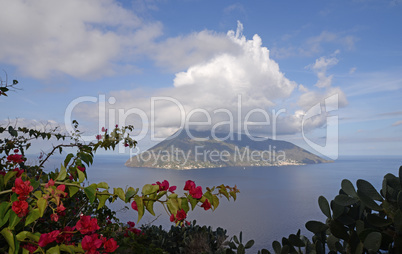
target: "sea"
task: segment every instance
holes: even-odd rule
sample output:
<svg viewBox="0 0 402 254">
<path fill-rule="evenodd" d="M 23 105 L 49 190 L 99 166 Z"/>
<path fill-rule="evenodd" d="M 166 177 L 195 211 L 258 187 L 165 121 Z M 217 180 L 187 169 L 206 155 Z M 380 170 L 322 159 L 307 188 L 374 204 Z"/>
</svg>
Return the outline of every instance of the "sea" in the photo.
<svg viewBox="0 0 402 254">
<path fill-rule="evenodd" d="M 128 156 L 116 155 L 95 155 L 94 164 L 87 169 L 89 183 L 107 182 L 110 187 L 120 187 L 125 188 L 130 186 L 141 189 L 144 184 L 167 180 L 172 185 L 178 186 L 176 191 L 179 195 L 184 193 L 183 188 L 186 181 L 191 180 L 203 188 L 221 185 L 237 186 L 240 191 L 236 201 L 228 200 L 224 197 L 220 198 L 220 206 L 214 211 L 210 210 L 206 211 L 200 207 L 188 213 L 188 221 L 196 220 L 198 225 L 210 225 L 215 229 L 219 227 L 226 229 L 229 238 L 242 232 L 244 242 L 253 239 L 256 244 L 246 253 L 254 253 L 263 248 L 272 250 L 272 242 L 276 240 L 280 242 L 282 238 L 294 234 L 300 229 L 302 234 L 310 237 L 311 233 L 305 228 L 305 223 L 310 220 L 316 220 L 325 222 L 325 217 L 320 210 L 318 204 L 318 199 L 322 194 L 329 202 L 339 193 L 342 179 L 348 179 L 355 185 L 358 179 L 368 180 L 377 190 L 381 188 L 383 177 L 387 172 L 398 176 L 399 168 L 402 164 L 402 156 L 347 156 L 339 158 L 332 163 L 315 164 L 294 166 L 266 167 L 235 167 L 183 170 L 143 168 L 131 168 L 124 166 Z M 140 220 L 139 225 L 143 224 L 160 225 L 167 229 L 172 225 L 167 214 L 161 205 L 155 204 L 155 216 L 147 214 Z M 122 222 L 133 221 L 137 223 L 137 212 L 131 209 L 129 204 L 118 202 L 111 205 Z M 55 160 L 50 160 L 46 168 L 59 167 L 60 163 Z"/>
</svg>

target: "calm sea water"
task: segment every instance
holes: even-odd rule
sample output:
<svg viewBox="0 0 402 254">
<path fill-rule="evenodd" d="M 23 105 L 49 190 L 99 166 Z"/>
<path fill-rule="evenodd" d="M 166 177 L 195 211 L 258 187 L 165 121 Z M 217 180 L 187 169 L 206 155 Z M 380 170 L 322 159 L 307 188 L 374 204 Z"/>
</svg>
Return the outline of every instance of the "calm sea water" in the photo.
<svg viewBox="0 0 402 254">
<path fill-rule="evenodd" d="M 329 200 L 333 199 L 339 191 L 342 179 L 350 179 L 354 185 L 357 179 L 364 179 L 370 182 L 379 190 L 381 186 L 383 176 L 387 173 L 398 175 L 399 166 L 402 165 L 402 157 L 347 157 L 339 159 L 333 163 L 298 166 L 268 167 L 239 167 L 208 169 L 199 169 L 182 171 L 165 169 L 131 168 L 123 166 L 128 157 L 118 156 L 97 156 L 93 166 L 88 169 L 88 175 L 90 182 L 95 183 L 105 181 L 112 187 L 122 187 L 131 186 L 140 188 L 146 183 L 154 183 L 158 181 L 168 180 L 170 184 L 178 186 L 178 193 L 182 194 L 185 181 L 191 179 L 198 185 L 205 187 L 223 184 L 232 186 L 236 185 L 240 191 L 238 198 L 235 202 L 222 198 L 218 209 L 212 212 L 201 209 L 197 209 L 189 213 L 189 220 L 196 219 L 198 224 L 226 228 L 230 236 L 243 232 L 243 241 L 253 239 L 257 242 L 249 253 L 253 253 L 262 248 L 271 249 L 272 240 L 280 240 L 284 236 L 294 233 L 299 229 L 306 235 L 310 235 L 304 226 L 307 221 L 312 220 L 325 221 L 325 217 L 320 211 L 317 201 L 319 196 L 323 195 Z M 161 206 L 155 205 L 156 216 L 161 215 L 156 219 L 151 215 L 144 216 L 140 223 L 144 224 L 151 223 L 169 228 L 171 224 L 167 215 Z M 137 221 L 137 213 L 131 209 L 124 212 L 117 212 L 122 221 Z M 117 211 L 125 205 L 120 203 L 113 206 Z"/>
</svg>

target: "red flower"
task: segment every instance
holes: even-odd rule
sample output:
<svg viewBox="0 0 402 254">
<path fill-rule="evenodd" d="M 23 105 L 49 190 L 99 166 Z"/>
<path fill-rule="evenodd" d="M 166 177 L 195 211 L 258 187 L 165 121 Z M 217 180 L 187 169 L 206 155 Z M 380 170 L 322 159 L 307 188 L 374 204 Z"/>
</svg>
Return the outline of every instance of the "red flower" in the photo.
<svg viewBox="0 0 402 254">
<path fill-rule="evenodd" d="M 85 172 L 85 169 L 87 169 L 83 166 L 77 166 L 77 167 L 80 171 Z"/>
<path fill-rule="evenodd" d="M 38 244 L 40 247 L 44 247 L 48 244 L 54 242 L 57 238 L 59 236 L 60 232 L 59 230 L 56 230 L 49 233 L 43 234 L 40 237 Z"/>
<path fill-rule="evenodd" d="M 112 238 L 108 239 L 104 244 L 104 251 L 107 252 L 113 252 L 120 246 L 118 246 L 116 241 Z"/>
<path fill-rule="evenodd" d="M 18 178 L 19 177 L 23 174 L 21 173 L 24 173 L 24 170 L 22 169 L 16 168 L 12 171 L 16 171 L 17 173 L 16 177 Z"/>
<path fill-rule="evenodd" d="M 168 181 L 166 180 L 164 180 L 161 184 L 159 181 L 155 183 L 158 185 L 159 185 L 159 191 L 168 191 L 173 192 L 175 191 L 177 187 L 175 186 L 168 187 L 170 186 L 170 185 Z"/>
<path fill-rule="evenodd" d="M 56 208 L 57 213 L 61 213 L 65 211 L 67 209 L 62 205 L 64 204 L 60 204 L 57 208 L 57 210 Z"/>
<path fill-rule="evenodd" d="M 23 248 L 29 251 L 29 253 L 33 253 L 38 247 L 30 243 L 25 243 L 27 244 L 22 245 L 22 249 Z"/>
<path fill-rule="evenodd" d="M 209 210 L 211 207 L 211 205 L 209 201 L 208 200 L 207 198 L 202 205 L 200 206 L 204 208 L 204 210 Z"/>
<path fill-rule="evenodd" d="M 103 126 L 101 131 L 103 132 L 107 132 L 107 128 L 106 130 L 105 127 L 104 128 Z"/>
<path fill-rule="evenodd" d="M 171 222 L 174 222 L 175 221 L 175 217 L 174 214 L 171 214 L 170 219 Z"/>
<path fill-rule="evenodd" d="M 44 186 L 47 188 L 53 186 L 54 186 L 55 183 L 53 179 L 50 179 L 46 185 Z"/>
<path fill-rule="evenodd" d="M 96 139 L 98 140 L 102 139 L 102 135 L 96 135 Z"/>
<path fill-rule="evenodd" d="M 58 236 L 56 240 L 57 243 L 70 243 L 72 239 L 74 231 L 74 228 L 72 227 L 67 226 L 61 231 L 63 232 L 59 235 Z"/>
<path fill-rule="evenodd" d="M 203 187 L 200 186 L 196 187 L 190 190 L 190 194 L 193 198 L 198 199 L 200 199 L 201 198 L 203 194 L 202 192 L 202 188 Z"/>
<path fill-rule="evenodd" d="M 81 243 L 82 247 L 82 249 L 88 251 L 88 253 L 96 253 L 96 249 L 100 248 L 101 247 L 103 242 L 102 241 L 101 239 L 98 239 L 98 234 L 93 234 L 91 235 L 87 235 L 83 238 Z"/>
<path fill-rule="evenodd" d="M 196 187 L 194 186 L 196 186 L 194 182 L 190 180 L 186 181 L 185 185 L 184 190 L 186 190 L 190 191 L 192 189 Z"/>
<path fill-rule="evenodd" d="M 14 149 L 14 153 L 18 153 L 19 151 L 19 149 Z"/>
<path fill-rule="evenodd" d="M 127 223 L 131 229 L 132 228 L 135 227 L 135 223 L 131 221 L 128 221 Z"/>
<path fill-rule="evenodd" d="M 96 218 L 92 218 L 89 216 L 82 215 L 80 219 L 76 224 L 76 229 L 82 233 L 80 234 L 88 234 L 99 229 L 100 228 L 97 223 L 97 219 Z"/>
<path fill-rule="evenodd" d="M 178 211 L 177 210 L 176 219 L 178 221 L 182 221 L 187 218 L 185 217 L 187 216 L 185 211 L 182 209 Z"/>
<path fill-rule="evenodd" d="M 24 200 L 20 201 L 14 201 L 12 205 L 12 210 L 16 213 L 18 217 L 23 217 L 27 215 L 29 211 L 28 210 L 28 203 Z"/>
<path fill-rule="evenodd" d="M 173 193 L 176 189 L 178 187 L 174 186 L 170 186 L 172 187 L 169 187 L 168 191 Z"/>
<path fill-rule="evenodd" d="M 19 154 L 12 154 L 14 155 L 9 155 L 7 158 L 8 161 L 16 164 L 24 162 L 23 156 Z"/>
<path fill-rule="evenodd" d="M 138 207 L 137 206 L 136 201 L 133 201 L 131 205 L 132 209 L 136 211 L 138 211 Z"/>
<path fill-rule="evenodd" d="M 50 215 L 51 220 L 57 222 L 59 218 L 59 216 L 58 215 L 53 213 L 53 214 Z"/>
<path fill-rule="evenodd" d="M 2 170 L 1 172 L 0 170 L 0 175 L 1 175 L 5 176 L 6 174 L 6 172 Z"/>
<path fill-rule="evenodd" d="M 30 186 L 30 181 L 25 181 L 25 182 L 20 178 L 16 178 L 15 183 L 15 187 L 12 187 L 12 191 L 21 196 L 18 198 L 21 200 L 26 199 L 26 196 L 28 196 L 30 192 L 34 191 L 33 190 L 33 186 Z"/>
</svg>

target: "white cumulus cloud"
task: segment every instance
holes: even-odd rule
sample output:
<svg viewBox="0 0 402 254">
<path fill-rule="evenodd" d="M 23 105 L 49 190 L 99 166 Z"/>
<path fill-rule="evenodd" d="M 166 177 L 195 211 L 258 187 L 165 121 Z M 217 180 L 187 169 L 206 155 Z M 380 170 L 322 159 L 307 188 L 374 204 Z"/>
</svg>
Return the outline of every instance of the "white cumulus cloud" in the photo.
<svg viewBox="0 0 402 254">
<path fill-rule="evenodd" d="M 286 78 L 275 61 L 270 58 L 269 50 L 263 46 L 261 39 L 258 35 L 254 35 L 252 39 L 248 39 L 242 34 L 243 26 L 239 23 L 236 31 L 229 31 L 226 35 L 210 33 L 211 41 L 205 42 L 202 48 L 206 48 L 217 40 L 231 44 L 226 50 L 212 50 L 212 54 L 207 53 L 201 57 L 198 63 L 193 64 L 184 71 L 176 73 L 172 87 L 157 90 L 145 95 L 138 91 L 115 91 L 107 95 L 116 99 L 115 103 L 106 105 L 102 112 L 114 112 L 115 116 L 111 116 L 111 127 L 114 123 L 125 124 L 134 124 L 137 130 L 137 134 L 143 130 L 154 128 L 158 135 L 165 137 L 172 134 L 180 127 L 186 127 L 185 123 L 195 123 L 188 128 L 203 130 L 215 128 L 215 130 L 241 132 L 249 131 L 256 135 L 293 134 L 300 132 L 303 117 L 308 107 L 324 101 L 326 97 L 336 93 L 340 95 L 340 106 L 346 105 L 346 99 L 341 89 L 329 85 L 309 89 Z M 94 104 L 84 104 L 75 111 L 86 118 L 98 118 Z M 316 62 L 312 67 L 319 71 L 326 73 L 326 68 L 336 60 L 329 60 L 325 58 Z M 313 129 L 325 125 L 325 114 L 308 122 L 307 129 Z M 200 44 L 195 40 L 187 38 L 188 43 Z M 110 119 L 106 119 L 105 124 L 109 123 Z M 290 99 L 294 103 L 286 103 Z M 168 61 L 175 61 L 174 57 Z"/>
</svg>

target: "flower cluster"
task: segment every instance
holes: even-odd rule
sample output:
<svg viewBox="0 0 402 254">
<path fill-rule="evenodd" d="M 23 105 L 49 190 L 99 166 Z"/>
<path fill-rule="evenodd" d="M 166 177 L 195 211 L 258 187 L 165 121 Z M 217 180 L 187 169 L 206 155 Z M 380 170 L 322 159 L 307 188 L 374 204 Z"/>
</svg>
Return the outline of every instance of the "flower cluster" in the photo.
<svg viewBox="0 0 402 254">
<path fill-rule="evenodd" d="M 11 154 L 13 155 L 8 155 L 7 157 L 7 161 L 12 162 L 10 163 L 16 164 L 23 163 L 24 161 L 24 159 L 22 155 L 20 154 Z M 13 152 L 18 152 L 18 149 L 17 149 Z"/>
<path fill-rule="evenodd" d="M 170 220 L 171 222 L 175 222 L 175 223 L 179 222 L 183 222 L 186 218 L 187 216 L 186 212 L 182 209 L 178 211 L 177 211 L 176 215 L 172 214 L 171 213 Z"/>
<path fill-rule="evenodd" d="M 118 247 L 117 242 L 112 238 L 108 239 L 94 232 L 100 229 L 96 218 L 92 218 L 89 216 L 81 215 L 80 219 L 74 227 L 66 227 L 62 230 L 55 230 L 51 232 L 43 234 L 40 237 L 38 244 L 41 247 L 45 247 L 52 242 L 68 244 L 73 244 L 71 241 L 74 233 L 79 232 L 84 235 L 81 242 L 82 249 L 87 253 L 100 254 L 99 250 L 103 247 L 102 251 L 107 253 L 114 252 Z"/>
<path fill-rule="evenodd" d="M 129 232 L 131 232 L 135 234 L 135 235 L 139 235 L 141 234 L 141 230 L 136 228 L 135 227 L 135 223 L 131 221 L 129 221 L 128 223 L 127 221 L 128 227 L 125 231 L 124 236 L 125 237 L 129 237 Z"/>
<path fill-rule="evenodd" d="M 168 191 L 174 193 L 174 191 L 175 191 L 177 187 L 175 186 L 171 186 L 170 188 L 170 185 L 168 181 L 166 180 L 165 179 L 162 183 L 158 181 L 157 180 L 156 184 L 152 184 L 154 185 L 158 185 L 159 187 L 159 191 Z"/>
<path fill-rule="evenodd" d="M 190 180 L 186 181 L 184 189 L 185 190 L 189 191 L 190 195 L 194 198 L 197 199 L 201 199 L 202 195 L 203 195 L 202 188 L 201 186 L 196 186 L 194 182 Z"/>
<path fill-rule="evenodd" d="M 56 187 L 53 185 L 55 184 L 54 180 L 50 179 L 48 183 L 45 186 L 45 194 L 43 197 L 56 205 L 56 209 L 53 209 L 53 213 L 51 216 L 51 220 L 57 222 L 59 218 L 59 216 L 64 216 L 66 208 L 65 208 L 61 199 L 67 197 L 68 194 L 65 192 L 65 188 L 67 188 L 63 184 Z"/>
<path fill-rule="evenodd" d="M 12 187 L 12 191 L 18 195 L 18 201 L 14 201 L 12 205 L 12 210 L 16 213 L 18 217 L 23 217 L 27 215 L 29 211 L 29 206 L 27 202 L 25 201 L 27 200 L 29 195 L 33 190 L 33 185 L 32 187 L 30 181 L 25 181 L 25 182 L 19 177 L 20 178 L 16 178 L 14 187 Z"/>
</svg>

